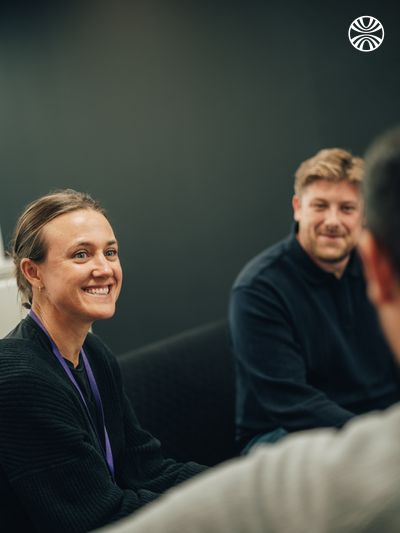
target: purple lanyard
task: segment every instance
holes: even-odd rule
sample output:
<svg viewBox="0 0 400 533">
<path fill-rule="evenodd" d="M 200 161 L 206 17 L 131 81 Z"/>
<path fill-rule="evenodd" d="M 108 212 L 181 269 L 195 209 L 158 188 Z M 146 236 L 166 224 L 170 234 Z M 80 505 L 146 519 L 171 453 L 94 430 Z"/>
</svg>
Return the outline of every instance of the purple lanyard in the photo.
<svg viewBox="0 0 400 533">
<path fill-rule="evenodd" d="M 80 351 L 89 382 L 92 393 L 95 399 L 98 410 L 100 414 L 103 427 L 105 447 L 106 447 L 105 452 L 102 445 L 100 445 L 106 460 L 113 481 L 115 477 L 115 472 L 112 451 L 108 434 L 105 424 L 103 408 L 99 390 L 93 373 L 86 355 L 82 347 Z M 68 365 L 46 329 L 39 318 L 31 308 L 29 315 L 37 324 L 47 336 L 51 344 L 53 352 L 69 378 L 77 390 L 87 411 L 89 417 L 96 429 L 96 425 L 93 420 L 83 394 Z"/>
</svg>

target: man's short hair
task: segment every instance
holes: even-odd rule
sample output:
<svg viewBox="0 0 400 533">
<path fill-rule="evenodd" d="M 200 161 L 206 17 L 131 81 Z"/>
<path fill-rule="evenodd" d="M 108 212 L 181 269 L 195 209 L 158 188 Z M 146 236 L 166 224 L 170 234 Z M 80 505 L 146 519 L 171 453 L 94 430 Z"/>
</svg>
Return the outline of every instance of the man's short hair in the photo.
<svg viewBox="0 0 400 533">
<path fill-rule="evenodd" d="M 365 182 L 363 186 L 365 197 L 366 219 L 366 225 L 378 242 L 388 253 L 398 277 L 400 278 L 400 127 L 385 133 L 376 140 L 367 151 L 366 158 L 366 169 Z"/>
<path fill-rule="evenodd" d="M 295 180 L 294 184 L 295 194 L 300 196 L 304 189 L 313 182 L 319 180 L 325 180 L 333 182 L 348 181 L 356 185 L 360 185 L 363 179 L 364 167 L 364 163 L 362 158 L 353 156 L 350 152 L 339 148 L 321 149 L 317 154 L 301 163 L 295 173 Z"/>
</svg>

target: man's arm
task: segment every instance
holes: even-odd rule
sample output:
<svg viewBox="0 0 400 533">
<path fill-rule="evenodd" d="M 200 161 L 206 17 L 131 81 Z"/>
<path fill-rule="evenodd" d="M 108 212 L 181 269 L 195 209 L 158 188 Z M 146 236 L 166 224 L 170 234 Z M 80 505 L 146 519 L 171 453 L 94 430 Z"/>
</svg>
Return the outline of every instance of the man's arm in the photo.
<svg viewBox="0 0 400 533">
<path fill-rule="evenodd" d="M 263 287 L 262 292 L 251 288 L 236 288 L 232 294 L 229 312 L 230 328 L 233 348 L 237 361 L 238 394 L 237 417 L 237 425 L 255 434 L 269 431 L 281 426 L 288 431 L 295 431 L 317 427 L 328 426 L 340 427 L 355 415 L 331 400 L 321 391 L 309 384 L 305 359 L 303 349 L 295 335 L 294 324 L 283 302 L 273 287 Z"/>
<path fill-rule="evenodd" d="M 395 407 L 385 413 L 358 417 L 339 432 L 334 429 L 315 430 L 296 434 L 273 446 L 262 446 L 247 456 L 227 462 L 169 492 L 158 500 L 137 513 L 134 517 L 105 530 L 109 533 L 141 533 L 148 530 L 154 533 L 174 533 L 185 530 L 194 533 L 300 533 L 370 532 L 381 531 L 394 533 L 400 530 L 398 442 L 400 438 L 400 408 Z"/>
</svg>

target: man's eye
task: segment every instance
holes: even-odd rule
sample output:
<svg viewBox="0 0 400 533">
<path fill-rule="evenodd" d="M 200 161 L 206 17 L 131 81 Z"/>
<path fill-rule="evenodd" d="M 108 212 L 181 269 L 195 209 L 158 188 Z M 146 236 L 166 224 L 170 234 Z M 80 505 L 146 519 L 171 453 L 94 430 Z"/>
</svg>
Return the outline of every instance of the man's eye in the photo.
<svg viewBox="0 0 400 533">
<path fill-rule="evenodd" d="M 349 213 L 354 211 L 356 207 L 348 205 L 350 206 L 344 206 L 343 205 L 342 210 L 345 212 Z"/>
<path fill-rule="evenodd" d="M 319 209 L 323 209 L 325 206 L 325 204 L 314 204 L 314 208 Z"/>
<path fill-rule="evenodd" d="M 79 251 L 74 254 L 74 258 L 79 259 L 84 259 L 88 257 L 88 255 L 86 251 Z"/>
</svg>

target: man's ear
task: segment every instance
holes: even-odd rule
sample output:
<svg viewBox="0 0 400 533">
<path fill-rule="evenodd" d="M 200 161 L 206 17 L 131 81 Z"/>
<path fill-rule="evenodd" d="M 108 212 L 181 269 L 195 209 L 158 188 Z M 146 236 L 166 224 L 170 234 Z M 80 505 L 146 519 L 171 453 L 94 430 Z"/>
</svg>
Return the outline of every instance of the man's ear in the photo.
<svg viewBox="0 0 400 533">
<path fill-rule="evenodd" d="M 22 273 L 31 286 L 38 288 L 42 286 L 42 282 L 40 272 L 40 270 L 38 266 L 35 262 L 28 258 L 22 258 L 20 265 L 20 269 Z"/>
<path fill-rule="evenodd" d="M 363 262 L 364 270 L 368 286 L 368 294 L 372 302 L 377 306 L 392 302 L 398 293 L 398 285 L 396 275 L 390 259 L 386 251 L 377 242 L 375 238 L 369 230 L 364 229 L 359 242 L 358 247 Z"/>
<path fill-rule="evenodd" d="M 301 200 L 299 196 L 295 194 L 292 198 L 293 216 L 295 221 L 298 222 L 299 222 L 300 214 Z"/>
</svg>

